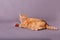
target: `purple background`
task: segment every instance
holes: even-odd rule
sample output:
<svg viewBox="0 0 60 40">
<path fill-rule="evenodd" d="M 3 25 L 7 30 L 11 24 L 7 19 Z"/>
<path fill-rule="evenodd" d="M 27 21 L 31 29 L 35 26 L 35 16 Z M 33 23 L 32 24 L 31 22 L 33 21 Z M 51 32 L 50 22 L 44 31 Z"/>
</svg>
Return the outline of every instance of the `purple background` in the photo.
<svg viewBox="0 0 60 40">
<path fill-rule="evenodd" d="M 48 24 L 53 25 L 59 28 L 60 28 L 60 0 L 0 0 L 0 39 L 34 39 L 38 40 L 36 39 L 45 40 L 59 40 L 60 38 L 60 30 L 57 31 L 49 30 L 36 31 L 26 30 L 28 29 L 17 28 L 14 26 L 17 21 L 18 24 L 19 20 L 19 16 L 17 16 L 21 13 L 26 14 L 30 17 L 33 17 L 45 19 L 48 23 Z"/>
</svg>

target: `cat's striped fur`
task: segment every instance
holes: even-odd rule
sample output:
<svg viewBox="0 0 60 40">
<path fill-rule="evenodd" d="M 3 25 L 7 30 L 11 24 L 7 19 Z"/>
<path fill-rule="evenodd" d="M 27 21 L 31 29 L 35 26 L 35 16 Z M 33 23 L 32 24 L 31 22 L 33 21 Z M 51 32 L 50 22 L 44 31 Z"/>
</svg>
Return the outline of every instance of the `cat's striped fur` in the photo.
<svg viewBox="0 0 60 40">
<path fill-rule="evenodd" d="M 34 18 L 30 18 L 25 15 L 19 15 L 20 20 L 21 24 L 20 22 L 19 27 L 25 28 L 33 30 L 38 30 L 47 29 L 52 30 L 56 30 L 59 29 L 53 26 L 49 26 L 45 20 Z"/>
</svg>

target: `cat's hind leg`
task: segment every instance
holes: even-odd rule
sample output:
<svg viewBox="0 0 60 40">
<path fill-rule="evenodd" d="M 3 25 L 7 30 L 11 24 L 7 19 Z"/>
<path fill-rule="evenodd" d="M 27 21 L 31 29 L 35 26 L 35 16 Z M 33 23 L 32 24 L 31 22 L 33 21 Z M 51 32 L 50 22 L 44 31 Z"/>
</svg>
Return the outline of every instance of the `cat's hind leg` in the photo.
<svg viewBox="0 0 60 40">
<path fill-rule="evenodd" d="M 43 27 L 39 27 L 38 31 L 39 30 L 43 30 L 47 28 Z"/>
<path fill-rule="evenodd" d="M 40 27 L 36 27 L 35 30 L 42 30 L 46 28 Z"/>
<path fill-rule="evenodd" d="M 42 27 L 33 27 L 30 29 L 36 31 L 46 29 Z"/>
<path fill-rule="evenodd" d="M 44 30 L 46 28 L 42 27 L 36 27 L 35 29 L 36 31 L 40 30 Z"/>
</svg>

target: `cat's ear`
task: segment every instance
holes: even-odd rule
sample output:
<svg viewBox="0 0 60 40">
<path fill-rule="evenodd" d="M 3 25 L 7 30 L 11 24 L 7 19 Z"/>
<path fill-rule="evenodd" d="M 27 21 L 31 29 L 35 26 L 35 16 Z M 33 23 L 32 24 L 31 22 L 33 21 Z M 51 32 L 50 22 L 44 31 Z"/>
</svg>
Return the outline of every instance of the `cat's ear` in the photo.
<svg viewBox="0 0 60 40">
<path fill-rule="evenodd" d="M 19 17 L 23 17 L 21 16 L 27 17 L 27 15 L 25 14 L 19 14 Z"/>
<path fill-rule="evenodd" d="M 21 17 L 21 14 L 19 14 L 19 17 Z"/>
</svg>

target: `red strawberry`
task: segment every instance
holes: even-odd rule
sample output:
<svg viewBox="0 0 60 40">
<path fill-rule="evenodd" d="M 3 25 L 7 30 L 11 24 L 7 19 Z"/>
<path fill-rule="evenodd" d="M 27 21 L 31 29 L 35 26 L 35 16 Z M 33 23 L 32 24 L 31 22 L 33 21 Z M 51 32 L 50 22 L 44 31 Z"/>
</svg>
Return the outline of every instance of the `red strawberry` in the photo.
<svg viewBox="0 0 60 40">
<path fill-rule="evenodd" d="M 19 27 L 19 24 L 17 23 L 16 22 L 15 27 Z"/>
</svg>

